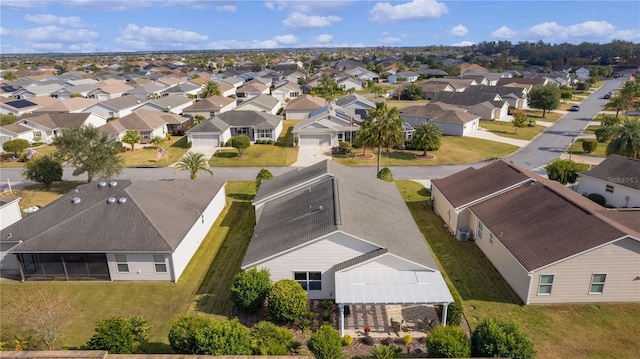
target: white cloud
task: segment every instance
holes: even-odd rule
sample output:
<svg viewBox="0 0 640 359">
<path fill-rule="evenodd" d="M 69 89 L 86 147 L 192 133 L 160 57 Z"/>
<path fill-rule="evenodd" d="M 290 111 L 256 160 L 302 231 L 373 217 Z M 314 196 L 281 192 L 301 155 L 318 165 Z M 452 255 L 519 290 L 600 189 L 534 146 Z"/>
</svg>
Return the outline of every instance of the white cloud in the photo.
<svg viewBox="0 0 640 359">
<path fill-rule="evenodd" d="M 4 36 L 11 36 L 21 38 L 27 41 L 38 43 L 55 43 L 59 42 L 68 44 L 71 43 L 78 43 L 98 39 L 99 35 L 98 33 L 84 29 L 65 29 L 57 26 L 51 25 L 49 26 L 25 29 L 12 29 L 2 28 L 1 34 Z"/>
<path fill-rule="evenodd" d="M 640 41 L 640 30 L 618 30 L 620 31 L 616 31 L 611 38 L 626 41 L 632 41 L 636 42 Z"/>
<path fill-rule="evenodd" d="M 460 41 L 462 42 L 452 44 L 451 46 L 455 46 L 464 47 L 475 45 L 475 43 L 471 41 Z"/>
<path fill-rule="evenodd" d="M 140 27 L 134 24 L 128 24 L 125 28 L 121 30 L 119 36 L 113 41 L 126 48 L 133 49 L 139 48 L 140 49 L 160 48 L 181 49 L 200 42 L 207 41 L 209 37 L 192 31 L 182 30 L 170 28 L 154 27 L 147 27 L 149 26 Z"/>
<path fill-rule="evenodd" d="M 237 7 L 233 5 L 223 5 L 219 6 L 216 6 L 216 10 L 220 12 L 235 12 L 237 11 Z"/>
<path fill-rule="evenodd" d="M 22 1 L 4 0 L 0 2 L 0 8 L 4 10 L 21 10 L 35 8 L 41 8 L 47 5 L 45 2 L 39 1 Z"/>
<path fill-rule="evenodd" d="M 425 19 L 438 18 L 444 14 L 448 13 L 448 9 L 444 3 L 440 3 L 435 0 L 414 0 L 410 2 L 397 5 L 394 6 L 387 2 L 381 2 L 376 4 L 369 12 L 368 20 L 375 22 L 393 22 L 409 20 Z"/>
<path fill-rule="evenodd" d="M 321 44 L 325 44 L 329 43 L 333 40 L 333 36 L 329 34 L 322 34 L 312 39 L 312 41 Z"/>
<path fill-rule="evenodd" d="M 505 38 L 503 39 L 513 38 L 517 33 L 517 32 L 505 26 L 503 26 L 498 29 L 494 31 L 491 33 L 491 37 L 498 38 Z"/>
<path fill-rule="evenodd" d="M 354 2 L 353 0 L 313 1 L 287 0 L 277 0 L 273 1 L 266 1 L 264 6 L 273 11 L 286 11 L 297 12 L 305 14 L 335 14 L 337 13 L 350 3 Z"/>
<path fill-rule="evenodd" d="M 468 31 L 467 27 L 461 24 L 456 26 L 452 27 L 449 32 L 452 36 L 459 37 L 464 37 L 468 32 Z"/>
<path fill-rule="evenodd" d="M 295 12 L 290 14 L 286 19 L 282 21 L 283 25 L 288 28 L 293 29 L 301 30 L 314 28 L 318 28 L 329 27 L 335 22 L 341 21 L 341 18 L 336 16 L 321 16 L 313 15 L 311 16 L 300 13 Z"/>
<path fill-rule="evenodd" d="M 615 26 L 608 22 L 604 21 L 587 21 L 582 23 L 566 26 L 560 25 L 555 22 L 548 22 L 534 25 L 527 30 L 527 35 L 531 38 L 543 38 L 547 40 L 566 41 L 572 39 L 613 39 L 617 33 L 625 34 L 625 32 L 617 32 Z M 632 34 L 627 31 L 627 35 Z M 635 30 L 626 30 L 630 32 Z"/>
<path fill-rule="evenodd" d="M 396 44 L 401 42 L 401 39 L 397 37 L 387 36 L 385 37 L 379 38 L 377 39 L 379 43 L 386 44 Z"/>
<path fill-rule="evenodd" d="M 564 34 L 569 37 L 603 37 L 610 36 L 616 28 L 613 25 L 605 21 L 587 21 L 582 23 L 574 25 L 568 26 L 563 30 Z"/>
<path fill-rule="evenodd" d="M 275 36 L 273 39 L 274 40 L 280 44 L 292 45 L 298 42 L 298 40 L 294 35 L 288 34 L 286 35 Z"/>
<path fill-rule="evenodd" d="M 208 43 L 209 48 L 217 50 L 230 49 L 265 49 L 276 48 L 278 44 L 276 40 L 256 41 L 258 40 L 250 41 L 224 40 L 219 41 Z"/>
<path fill-rule="evenodd" d="M 30 22 L 35 23 L 39 25 L 66 25 L 74 27 L 84 27 L 81 18 L 76 16 L 66 17 L 61 17 L 50 14 L 38 14 L 34 15 L 28 14 L 24 16 L 24 20 Z"/>
<path fill-rule="evenodd" d="M 547 38 L 560 35 L 561 30 L 562 31 L 563 27 L 554 22 L 548 22 L 539 24 L 529 27 L 528 31 L 531 35 L 536 36 Z"/>
<path fill-rule="evenodd" d="M 94 11 L 117 12 L 133 12 L 137 10 L 153 6 L 153 1 L 135 0 L 137 1 L 123 0 L 95 1 L 94 0 L 66 0 L 59 3 L 67 7 L 85 9 Z"/>
</svg>

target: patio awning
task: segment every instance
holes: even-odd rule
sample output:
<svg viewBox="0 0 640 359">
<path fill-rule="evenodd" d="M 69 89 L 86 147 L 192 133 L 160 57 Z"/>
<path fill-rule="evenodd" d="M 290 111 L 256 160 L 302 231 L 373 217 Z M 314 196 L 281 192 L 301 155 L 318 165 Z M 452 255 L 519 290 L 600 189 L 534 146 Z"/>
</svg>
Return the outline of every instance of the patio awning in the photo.
<svg viewBox="0 0 640 359">
<path fill-rule="evenodd" d="M 397 270 L 379 271 L 354 271 L 335 272 L 335 301 L 339 304 L 441 304 L 450 303 L 454 301 L 440 272 L 436 271 L 427 271 L 412 270 L 402 271 Z"/>
</svg>

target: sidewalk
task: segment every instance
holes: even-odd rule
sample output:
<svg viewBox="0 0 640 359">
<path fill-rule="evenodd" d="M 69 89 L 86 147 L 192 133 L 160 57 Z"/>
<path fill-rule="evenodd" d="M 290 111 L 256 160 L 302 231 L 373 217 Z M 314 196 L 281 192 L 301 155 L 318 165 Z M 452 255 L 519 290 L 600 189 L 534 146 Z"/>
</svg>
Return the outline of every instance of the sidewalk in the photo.
<svg viewBox="0 0 640 359">
<path fill-rule="evenodd" d="M 601 162 L 605 160 L 605 158 L 579 155 L 572 154 L 571 156 L 571 160 L 577 163 L 579 163 L 591 165 L 596 166 L 600 164 Z M 562 159 L 569 159 L 570 155 L 568 153 L 564 153 L 559 157 Z"/>
<path fill-rule="evenodd" d="M 465 137 L 470 137 L 484 139 L 496 142 L 504 143 L 513 145 L 521 148 L 527 146 L 531 141 L 523 140 L 513 139 L 505 137 L 499 136 L 483 128 L 479 128 L 479 129 L 471 133 L 466 135 Z"/>
</svg>

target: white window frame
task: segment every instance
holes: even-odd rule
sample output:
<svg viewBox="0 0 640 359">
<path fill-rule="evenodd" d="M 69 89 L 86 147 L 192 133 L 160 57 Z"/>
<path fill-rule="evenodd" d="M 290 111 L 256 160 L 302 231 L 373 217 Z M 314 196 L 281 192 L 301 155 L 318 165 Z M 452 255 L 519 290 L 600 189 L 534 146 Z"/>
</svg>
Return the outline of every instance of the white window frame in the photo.
<svg viewBox="0 0 640 359">
<path fill-rule="evenodd" d="M 116 268 L 117 272 L 120 273 L 128 273 L 130 272 L 127 258 L 126 254 L 115 254 Z M 125 266 L 122 268 L 126 268 L 126 270 L 121 270 L 121 266 Z"/>
<path fill-rule="evenodd" d="M 476 235 L 478 239 L 482 239 L 482 235 L 483 233 L 484 227 L 483 223 L 479 220 L 478 219 L 478 224 L 476 232 Z"/>
<path fill-rule="evenodd" d="M 322 271 L 294 271 L 293 276 L 294 280 L 300 284 L 305 291 L 322 291 Z M 296 276 L 298 274 L 305 274 L 305 279 L 297 279 Z M 319 274 L 319 279 L 311 279 L 311 274 Z M 319 284 L 319 288 L 310 289 L 312 283 Z"/>
<path fill-rule="evenodd" d="M 258 138 L 265 139 L 270 139 L 271 137 L 271 130 L 269 129 L 258 129 Z"/>
<path fill-rule="evenodd" d="M 493 244 L 494 238 L 493 232 L 492 234 L 490 231 L 489 236 L 489 243 L 492 244 Z"/>
<path fill-rule="evenodd" d="M 603 294 L 606 281 L 607 274 L 605 273 L 593 273 L 591 277 L 591 279 L 589 289 L 589 294 L 599 295 Z M 600 291 L 593 291 L 593 286 L 595 285 L 600 285 L 602 286 Z M 601 281 L 594 281 L 595 277 L 596 276 L 604 276 L 603 280 Z"/>
<path fill-rule="evenodd" d="M 166 259 L 165 255 L 161 254 L 155 254 L 153 255 L 154 267 L 154 272 L 157 273 L 166 273 L 168 272 L 167 268 Z M 164 270 L 158 270 L 159 265 L 160 267 L 164 266 Z M 159 260 L 161 256 L 162 260 Z"/>
<path fill-rule="evenodd" d="M 609 193 L 614 193 L 615 188 L 614 185 L 608 184 L 606 184 L 605 191 Z"/>
<path fill-rule="evenodd" d="M 538 286 L 537 295 L 551 295 L 554 282 L 555 276 L 554 274 L 542 274 L 544 275 L 540 275 L 539 280 Z M 551 277 L 551 282 L 545 283 L 543 283 L 543 278 L 545 277 Z M 541 287 L 549 287 L 549 289 L 548 293 L 546 292 L 541 292 Z"/>
</svg>

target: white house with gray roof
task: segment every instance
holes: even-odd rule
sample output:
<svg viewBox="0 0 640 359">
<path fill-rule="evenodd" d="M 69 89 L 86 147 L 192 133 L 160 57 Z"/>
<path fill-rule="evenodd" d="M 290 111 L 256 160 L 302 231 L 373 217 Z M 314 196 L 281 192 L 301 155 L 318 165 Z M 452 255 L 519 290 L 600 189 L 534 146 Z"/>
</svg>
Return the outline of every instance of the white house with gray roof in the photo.
<svg viewBox="0 0 640 359">
<path fill-rule="evenodd" d="M 592 194 L 598 194 L 604 197 L 607 206 L 619 208 L 636 208 L 640 207 L 640 160 L 617 155 L 610 155 L 596 167 L 588 171 L 583 172 L 579 174 L 580 180 L 575 191 L 585 196 Z"/>
<path fill-rule="evenodd" d="M 21 280 L 38 279 L 55 280 L 168 281 L 177 282 L 226 204 L 225 191 L 225 182 L 217 180 L 211 181 L 177 180 L 143 181 L 121 180 L 89 183 L 81 186 L 29 216 L 16 222 L 1 230 L 2 257 L 13 256 L 17 259 L 14 269 L 3 265 L 3 272 L 13 270 Z"/>
<path fill-rule="evenodd" d="M 253 203 L 256 214 L 254 233 L 241 266 L 243 270 L 254 268 L 268 268 L 272 280 L 289 279 L 297 281 L 306 291 L 309 299 L 330 299 L 339 304 L 341 315 L 345 305 L 368 304 L 443 304 L 443 323 L 446 323 L 446 307 L 453 299 L 423 236 L 394 184 L 381 181 L 329 160 L 308 167 L 298 169 L 262 183 Z M 344 331 L 342 316 L 340 331 Z"/>
</svg>

